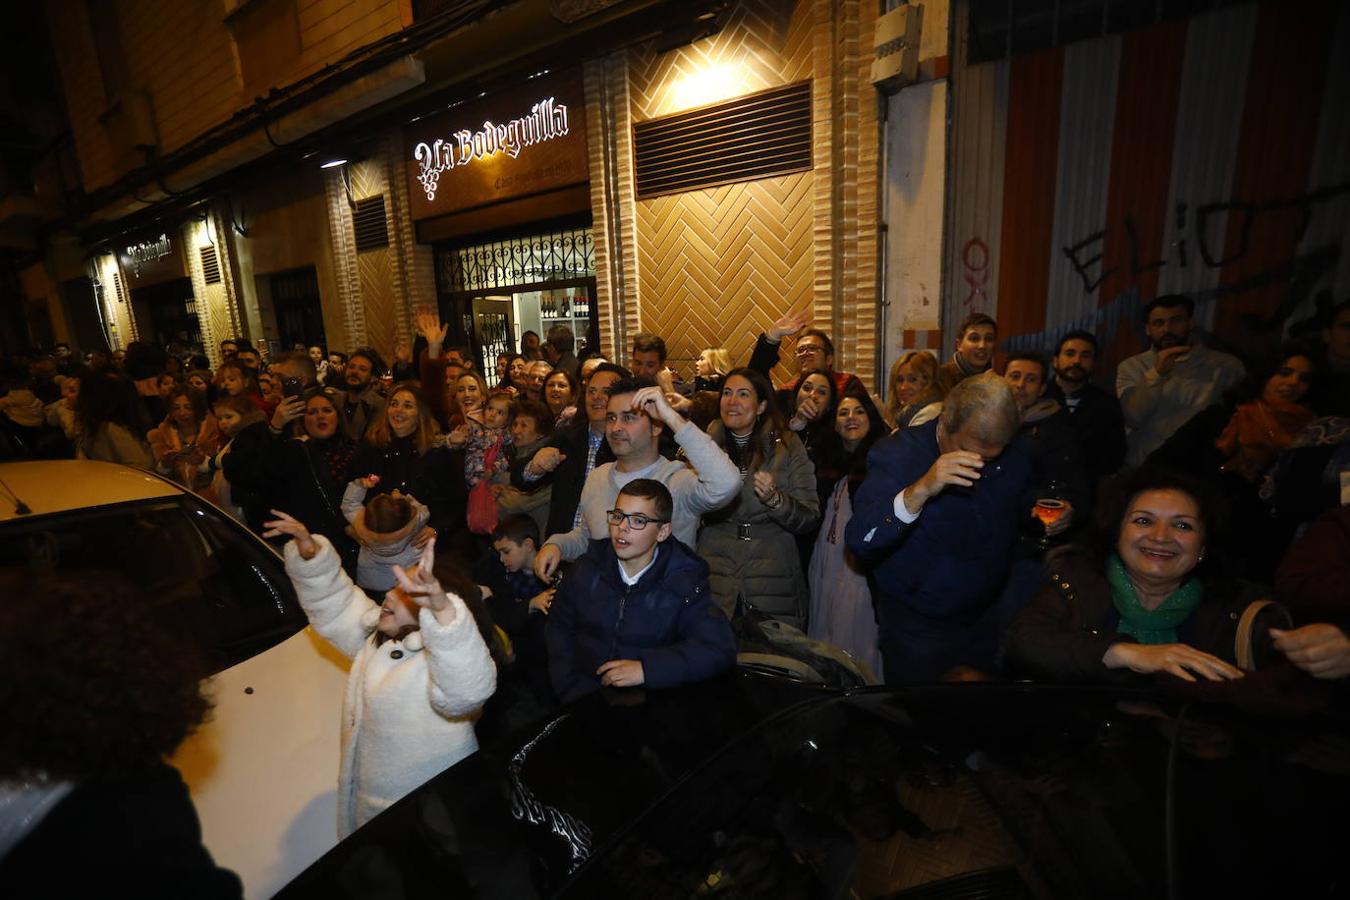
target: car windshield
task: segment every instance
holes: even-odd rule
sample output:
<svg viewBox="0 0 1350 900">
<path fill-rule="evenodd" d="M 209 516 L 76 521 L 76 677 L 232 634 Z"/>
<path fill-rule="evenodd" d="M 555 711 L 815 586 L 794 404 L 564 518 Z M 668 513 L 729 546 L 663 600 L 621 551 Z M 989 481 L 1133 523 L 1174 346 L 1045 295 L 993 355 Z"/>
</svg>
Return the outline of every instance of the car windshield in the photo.
<svg viewBox="0 0 1350 900">
<path fill-rule="evenodd" d="M 218 672 L 282 641 L 307 624 L 279 558 L 234 522 L 189 494 L 177 497 L 85 509 L 31 519 L 14 519 L 0 526 L 0 567 L 21 573 L 44 571 L 121 573 L 141 588 L 142 595 L 177 632 L 199 643 Z"/>
</svg>

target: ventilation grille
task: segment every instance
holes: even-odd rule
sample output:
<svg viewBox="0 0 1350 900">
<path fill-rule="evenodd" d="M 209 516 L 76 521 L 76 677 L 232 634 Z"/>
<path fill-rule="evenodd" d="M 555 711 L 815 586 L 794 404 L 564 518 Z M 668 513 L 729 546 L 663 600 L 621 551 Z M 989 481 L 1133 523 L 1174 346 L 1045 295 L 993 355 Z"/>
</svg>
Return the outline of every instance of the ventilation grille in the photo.
<svg viewBox="0 0 1350 900">
<path fill-rule="evenodd" d="M 385 200 L 382 194 L 357 201 L 353 215 L 356 249 L 357 253 L 387 247 L 389 243 L 385 206 Z"/>
<path fill-rule="evenodd" d="M 217 251 L 215 245 L 208 245 L 200 248 L 200 252 L 204 281 L 207 285 L 220 283 L 222 279 Z"/>
<path fill-rule="evenodd" d="M 732 101 L 634 125 L 637 190 L 638 199 L 781 175 L 811 168 L 811 84 L 810 80 L 737 98 Z"/>
</svg>

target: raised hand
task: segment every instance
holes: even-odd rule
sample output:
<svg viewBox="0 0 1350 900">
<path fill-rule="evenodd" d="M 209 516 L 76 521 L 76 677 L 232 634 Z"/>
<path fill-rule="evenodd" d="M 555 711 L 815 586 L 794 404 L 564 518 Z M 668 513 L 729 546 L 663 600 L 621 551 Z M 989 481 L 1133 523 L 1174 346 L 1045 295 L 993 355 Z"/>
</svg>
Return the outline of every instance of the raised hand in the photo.
<svg viewBox="0 0 1350 900">
<path fill-rule="evenodd" d="M 795 335 L 811 324 L 813 320 L 813 313 L 810 309 L 801 311 L 788 313 L 776 321 L 766 332 L 766 337 L 769 341 L 777 343 L 785 337 Z"/>
<path fill-rule="evenodd" d="M 298 397 L 289 397 L 284 399 L 277 406 L 273 414 L 270 425 L 275 431 L 281 431 L 292 421 L 303 416 L 305 411 L 305 401 Z"/>
<path fill-rule="evenodd" d="M 418 606 L 431 610 L 442 625 L 448 625 L 454 620 L 455 612 L 453 604 L 433 574 L 435 539 L 433 538 L 424 545 L 418 564 L 409 571 L 398 565 L 393 565 L 393 572 L 403 593 Z"/>
<path fill-rule="evenodd" d="M 654 386 L 640 388 L 634 395 L 631 404 L 631 409 L 643 411 L 651 418 L 662 422 L 673 431 L 679 428 L 685 421 L 670 405 L 660 387 Z"/>
<path fill-rule="evenodd" d="M 313 558 L 317 553 L 319 548 L 304 524 L 280 510 L 272 509 L 271 513 L 278 518 L 265 522 L 263 536 L 268 538 L 288 536 L 294 540 L 297 550 L 302 558 L 308 560 Z"/>
<path fill-rule="evenodd" d="M 422 306 L 415 314 L 415 325 L 418 333 L 428 341 L 428 356 L 435 359 L 441 355 L 441 348 L 444 342 L 448 329 L 448 324 L 441 323 L 438 313 Z"/>
</svg>

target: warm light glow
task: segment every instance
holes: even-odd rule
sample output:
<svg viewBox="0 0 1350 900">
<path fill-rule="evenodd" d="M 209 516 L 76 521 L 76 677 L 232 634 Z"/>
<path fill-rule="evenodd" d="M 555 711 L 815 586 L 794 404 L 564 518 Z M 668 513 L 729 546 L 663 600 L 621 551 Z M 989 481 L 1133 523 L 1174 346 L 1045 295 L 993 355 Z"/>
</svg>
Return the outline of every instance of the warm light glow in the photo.
<svg viewBox="0 0 1350 900">
<path fill-rule="evenodd" d="M 740 62 L 708 65 L 686 75 L 674 82 L 670 89 L 671 108 L 667 108 L 664 112 L 671 113 L 715 103 L 740 96 L 750 90 L 745 66 Z"/>
<path fill-rule="evenodd" d="M 320 164 L 320 169 L 328 169 L 337 167 L 345 164 L 349 161 L 344 158 L 334 158 Z"/>
</svg>

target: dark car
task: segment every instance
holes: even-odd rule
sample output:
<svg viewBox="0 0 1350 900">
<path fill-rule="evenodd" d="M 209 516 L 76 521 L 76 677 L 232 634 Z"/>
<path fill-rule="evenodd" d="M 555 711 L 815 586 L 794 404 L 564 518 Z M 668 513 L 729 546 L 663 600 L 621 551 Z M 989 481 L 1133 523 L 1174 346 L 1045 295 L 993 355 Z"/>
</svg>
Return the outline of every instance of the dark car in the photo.
<svg viewBox="0 0 1350 900">
<path fill-rule="evenodd" d="M 977 684 L 830 693 L 743 671 L 708 684 L 667 692 L 610 692 L 594 695 L 514 743 L 488 747 L 429 782 L 339 845 L 283 891 L 281 897 L 726 897 L 1087 898 L 1134 897 L 1346 897 L 1350 881 L 1342 858 L 1350 785 L 1350 724 L 1326 715 L 1274 720 L 1220 707 L 1113 689 Z"/>
</svg>

